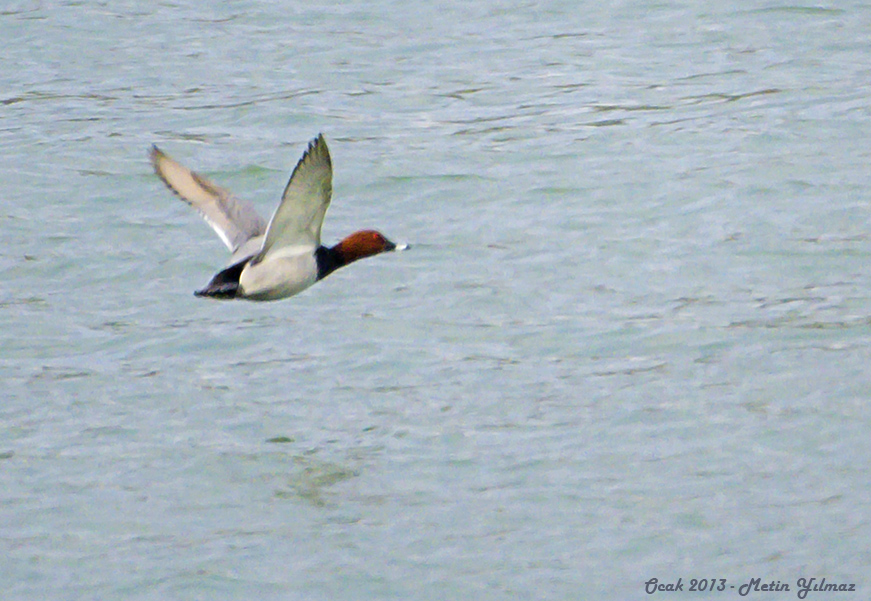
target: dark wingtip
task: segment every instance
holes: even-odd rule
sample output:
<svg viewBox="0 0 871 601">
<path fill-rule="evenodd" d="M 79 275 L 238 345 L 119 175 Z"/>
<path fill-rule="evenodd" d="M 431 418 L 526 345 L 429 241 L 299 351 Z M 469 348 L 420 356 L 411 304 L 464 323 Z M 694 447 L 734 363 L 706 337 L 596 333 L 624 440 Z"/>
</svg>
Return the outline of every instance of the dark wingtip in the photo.
<svg viewBox="0 0 871 601">
<path fill-rule="evenodd" d="M 172 188 L 166 180 L 161 172 L 159 165 L 161 158 L 168 156 L 155 145 L 153 143 L 148 154 L 150 161 L 155 172 L 172 191 Z"/>
<path fill-rule="evenodd" d="M 314 160 L 315 155 L 320 155 L 326 163 L 332 167 L 332 162 L 326 142 L 322 134 L 318 134 L 318 136 L 312 139 L 308 144 L 306 149 L 294 168 L 288 186 L 290 185 L 300 168 L 310 160 Z"/>
<path fill-rule="evenodd" d="M 325 138 L 322 133 L 318 133 L 318 135 L 309 142 L 307 149 L 304 154 L 307 155 L 302 158 L 304 159 L 310 154 L 320 147 L 322 147 L 326 153 L 328 160 L 330 160 L 329 151 L 326 142 Z"/>
</svg>

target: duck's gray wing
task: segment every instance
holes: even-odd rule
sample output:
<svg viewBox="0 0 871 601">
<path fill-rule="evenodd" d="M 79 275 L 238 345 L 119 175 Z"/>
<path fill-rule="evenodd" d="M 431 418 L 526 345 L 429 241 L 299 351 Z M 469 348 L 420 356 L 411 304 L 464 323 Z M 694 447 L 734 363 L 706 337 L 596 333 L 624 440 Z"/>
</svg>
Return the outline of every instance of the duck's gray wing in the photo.
<svg viewBox="0 0 871 601">
<path fill-rule="evenodd" d="M 266 230 L 266 223 L 249 202 L 235 197 L 230 192 L 219 187 L 200 175 L 190 170 L 168 156 L 153 145 L 150 156 L 155 172 L 173 192 L 200 212 L 206 221 L 215 231 L 231 251 L 235 252 L 249 240 L 263 234 Z"/>
<path fill-rule="evenodd" d="M 332 165 L 327 145 L 322 135 L 310 142 L 307 149 L 297 164 L 285 189 L 281 202 L 270 220 L 261 252 L 257 259 L 261 259 L 271 251 L 283 248 L 296 246 L 316 248 L 320 245 L 321 226 L 331 199 L 332 185 Z"/>
</svg>

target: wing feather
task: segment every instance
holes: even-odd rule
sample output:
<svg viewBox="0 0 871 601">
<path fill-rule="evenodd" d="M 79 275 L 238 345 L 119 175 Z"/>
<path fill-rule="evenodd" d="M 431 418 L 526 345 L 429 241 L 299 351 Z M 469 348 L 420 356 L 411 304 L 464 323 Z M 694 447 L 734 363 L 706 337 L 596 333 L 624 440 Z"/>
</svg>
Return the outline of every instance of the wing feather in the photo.
<svg viewBox="0 0 871 601">
<path fill-rule="evenodd" d="M 200 175 L 190 170 L 168 156 L 153 145 L 150 156 L 155 172 L 173 192 L 199 212 L 231 251 L 235 252 L 250 239 L 262 235 L 266 230 L 266 223 L 249 202 L 237 198 L 228 191 L 219 187 Z"/>
<path fill-rule="evenodd" d="M 307 149 L 295 167 L 283 194 L 281 202 L 269 222 L 263 246 L 257 260 L 262 259 L 271 251 L 291 246 L 311 247 L 314 251 L 320 244 L 321 227 L 331 199 L 332 185 L 332 167 L 329 152 L 322 134 L 310 142 Z"/>
</svg>

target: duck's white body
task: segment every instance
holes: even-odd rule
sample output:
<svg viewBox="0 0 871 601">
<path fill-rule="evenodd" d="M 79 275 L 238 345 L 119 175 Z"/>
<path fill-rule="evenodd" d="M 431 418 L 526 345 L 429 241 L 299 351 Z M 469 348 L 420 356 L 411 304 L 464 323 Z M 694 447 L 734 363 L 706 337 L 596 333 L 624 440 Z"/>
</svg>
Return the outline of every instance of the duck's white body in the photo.
<svg viewBox="0 0 871 601">
<path fill-rule="evenodd" d="M 249 262 L 239 277 L 239 286 L 245 299 L 264 301 L 276 300 L 296 295 L 312 285 L 318 280 L 318 267 L 314 250 L 307 247 L 291 247 L 282 249 L 267 256 L 260 262 L 253 265 Z"/>
</svg>

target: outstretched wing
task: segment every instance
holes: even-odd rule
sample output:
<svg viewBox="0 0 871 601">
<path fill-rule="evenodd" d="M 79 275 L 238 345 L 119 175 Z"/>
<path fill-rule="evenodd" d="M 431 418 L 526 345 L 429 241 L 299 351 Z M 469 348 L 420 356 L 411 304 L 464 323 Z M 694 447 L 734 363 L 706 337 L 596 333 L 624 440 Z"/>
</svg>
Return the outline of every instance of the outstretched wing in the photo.
<svg viewBox="0 0 871 601">
<path fill-rule="evenodd" d="M 190 170 L 174 160 L 153 145 L 150 156 L 155 172 L 173 192 L 200 212 L 203 217 L 233 253 L 250 239 L 263 234 L 266 230 L 266 224 L 249 202 L 236 198 L 229 192 L 217 186 L 205 178 Z"/>
<path fill-rule="evenodd" d="M 299 246 L 317 248 L 320 244 L 321 226 L 331 199 L 332 185 L 332 167 L 329 152 L 324 137 L 320 135 L 310 142 L 307 149 L 297 164 L 285 189 L 281 202 L 270 221 L 259 258 L 263 258 L 271 251 L 291 246 Z"/>
</svg>

